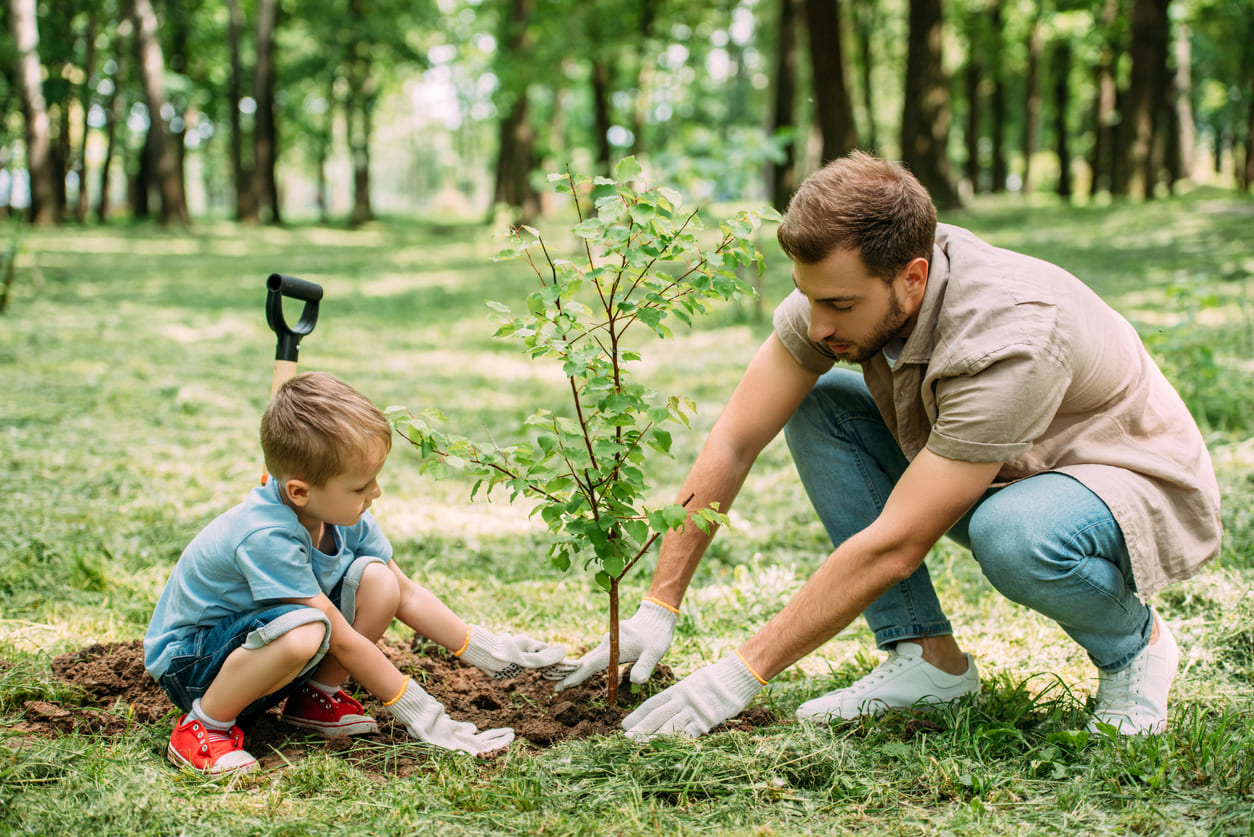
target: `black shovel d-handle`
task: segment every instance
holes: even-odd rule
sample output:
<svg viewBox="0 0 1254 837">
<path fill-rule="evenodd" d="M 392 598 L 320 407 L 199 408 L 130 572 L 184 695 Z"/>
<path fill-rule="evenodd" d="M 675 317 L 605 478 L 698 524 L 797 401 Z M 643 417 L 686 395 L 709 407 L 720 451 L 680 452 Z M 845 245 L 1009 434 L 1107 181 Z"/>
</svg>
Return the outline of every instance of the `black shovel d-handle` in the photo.
<svg viewBox="0 0 1254 837">
<path fill-rule="evenodd" d="M 317 320 L 320 301 L 323 295 L 322 287 L 314 283 L 294 277 L 275 273 L 267 277 L 267 290 L 266 312 L 268 324 L 276 335 L 275 367 L 272 388 L 272 396 L 284 381 L 296 374 L 301 339 L 313 331 Z M 285 297 L 303 301 L 304 305 L 296 325 L 289 326 L 284 315 L 283 301 Z"/>
<path fill-rule="evenodd" d="M 275 273 L 267 278 L 266 316 L 269 325 L 277 337 L 271 396 L 275 394 L 283 383 L 297 374 L 298 357 L 301 339 L 313 331 L 318 317 L 319 305 L 323 295 L 322 287 L 314 283 L 294 277 Z M 288 326 L 282 306 L 284 297 L 303 301 L 304 305 L 299 318 L 294 326 Z M 263 469 L 262 484 L 267 483 L 267 476 Z"/>
</svg>

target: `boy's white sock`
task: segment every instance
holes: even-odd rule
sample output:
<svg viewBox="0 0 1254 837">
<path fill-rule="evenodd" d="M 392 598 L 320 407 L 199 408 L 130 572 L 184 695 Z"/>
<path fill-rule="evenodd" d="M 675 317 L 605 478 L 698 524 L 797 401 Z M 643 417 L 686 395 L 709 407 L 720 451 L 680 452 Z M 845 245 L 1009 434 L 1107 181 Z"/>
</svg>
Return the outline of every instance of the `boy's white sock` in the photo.
<svg viewBox="0 0 1254 837">
<path fill-rule="evenodd" d="M 229 733 L 234 726 L 237 719 L 233 718 L 228 721 L 219 721 L 209 716 L 201 707 L 201 701 L 198 697 L 194 701 L 189 715 L 198 720 L 209 730 L 225 733 Z"/>
<path fill-rule="evenodd" d="M 305 683 L 326 695 L 331 696 L 337 694 L 340 689 L 340 685 L 329 685 L 309 678 Z"/>
</svg>

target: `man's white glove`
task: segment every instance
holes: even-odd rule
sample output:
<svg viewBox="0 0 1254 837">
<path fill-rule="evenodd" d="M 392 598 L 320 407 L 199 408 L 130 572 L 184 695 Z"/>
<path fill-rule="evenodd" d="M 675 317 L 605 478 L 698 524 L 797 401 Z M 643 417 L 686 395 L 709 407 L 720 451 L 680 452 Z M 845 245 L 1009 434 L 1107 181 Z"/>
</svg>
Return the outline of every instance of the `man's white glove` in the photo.
<svg viewBox="0 0 1254 837">
<path fill-rule="evenodd" d="M 446 749 L 457 750 L 473 755 L 480 755 L 506 746 L 513 741 L 515 734 L 511 728 L 500 728 L 479 732 L 474 724 L 467 722 L 457 722 L 450 718 L 441 704 L 422 689 L 416 682 L 409 679 L 400 695 L 385 706 L 396 719 L 405 725 L 410 735 L 417 739 Z"/>
<path fill-rule="evenodd" d="M 542 668 L 542 675 L 550 680 L 563 678 L 572 670 L 574 663 L 563 663 L 565 652 L 564 646 L 547 644 L 524 635 L 497 635 L 478 626 L 471 625 L 466 646 L 455 655 L 463 662 L 476 667 L 498 680 L 515 677 L 527 668 Z"/>
<path fill-rule="evenodd" d="M 670 647 L 679 613 L 651 599 L 645 599 L 634 616 L 619 623 L 619 663 L 635 663 L 631 670 L 630 679 L 633 684 L 641 684 L 648 680 L 654 668 Z M 582 683 L 595 674 L 606 669 L 609 664 L 609 637 L 607 632 L 600 645 L 574 662 L 578 667 L 555 686 L 558 692 Z"/>
<path fill-rule="evenodd" d="M 744 710 L 764 684 L 735 653 L 697 671 L 648 700 L 625 718 L 622 723 L 628 737 L 645 742 L 658 735 L 679 734 L 696 738 Z"/>
</svg>

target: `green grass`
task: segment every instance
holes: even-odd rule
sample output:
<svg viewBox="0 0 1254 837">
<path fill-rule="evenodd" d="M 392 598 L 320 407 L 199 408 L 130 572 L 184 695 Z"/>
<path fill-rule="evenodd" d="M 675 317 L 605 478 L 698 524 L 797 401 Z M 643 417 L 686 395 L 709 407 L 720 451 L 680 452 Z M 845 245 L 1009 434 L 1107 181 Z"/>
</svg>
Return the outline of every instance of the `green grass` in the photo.
<svg viewBox="0 0 1254 837">
<path fill-rule="evenodd" d="M 638 746 L 617 735 L 557 746 L 537 755 L 515 750 L 490 763 L 439 753 L 412 776 L 391 776 L 388 749 L 349 761 L 329 753 L 219 789 L 173 771 L 160 755 L 169 730 L 141 725 L 123 740 L 78 735 L 31 741 L 18 730 L 26 701 L 80 702 L 82 693 L 50 677 L 50 658 L 91 643 L 139 638 L 170 567 L 194 532 L 246 493 L 261 475 L 256 425 L 269 391 L 274 341 L 264 319 L 264 278 L 276 270 L 322 283 L 326 291 L 319 325 L 302 347 L 301 368 L 336 372 L 383 406 L 441 407 L 458 433 L 509 441 L 533 409 L 564 403 L 559 373 L 494 340 L 486 298 L 519 305 L 532 281 L 520 263 L 494 263 L 491 229 L 392 217 L 359 232 L 303 226 L 277 230 L 207 224 L 185 233 L 151 227 L 25 231 L 10 312 L 0 318 L 0 456 L 6 478 L 0 525 L 0 690 L 0 832 L 44 834 L 513 834 L 1254 834 L 1254 562 L 1253 477 L 1254 332 L 1248 300 L 1254 278 L 1254 202 L 1200 191 L 1149 205 L 1069 206 L 988 201 L 950 218 L 999 243 L 1056 261 L 1082 277 L 1131 318 L 1204 427 L 1225 495 L 1223 553 L 1202 574 L 1159 595 L 1154 602 L 1175 626 L 1185 654 L 1168 734 L 1142 741 L 1113 741 L 1081 732 L 1094 673 L 1057 627 L 996 596 L 962 549 L 942 543 L 930 560 L 939 592 L 986 675 L 984 696 L 935 715 L 829 727 L 793 724 Z M 404 566 L 468 618 L 581 647 L 604 630 L 603 601 L 587 576 L 546 566 L 544 532 L 504 498 L 468 504 L 469 484 L 422 477 L 410 452 L 398 445 L 383 475 L 385 495 L 375 506 Z M 780 440 L 768 447 L 694 581 L 668 662 L 681 675 L 737 646 L 792 596 L 828 549 Z M 675 461 L 657 461 L 649 475 L 661 499 L 669 499 L 747 360 L 769 330 L 769 310 L 791 287 L 787 265 L 768 236 L 763 306 L 724 307 L 665 345 L 646 345 L 640 373 L 655 390 L 692 396 L 699 406 L 691 431 L 675 432 Z M 786 719 L 800 702 L 860 676 L 878 661 L 861 621 L 781 676 L 757 699 Z M 647 582 L 647 569 L 627 582 L 630 604 Z M 541 224 L 549 238 L 567 223 Z"/>
</svg>

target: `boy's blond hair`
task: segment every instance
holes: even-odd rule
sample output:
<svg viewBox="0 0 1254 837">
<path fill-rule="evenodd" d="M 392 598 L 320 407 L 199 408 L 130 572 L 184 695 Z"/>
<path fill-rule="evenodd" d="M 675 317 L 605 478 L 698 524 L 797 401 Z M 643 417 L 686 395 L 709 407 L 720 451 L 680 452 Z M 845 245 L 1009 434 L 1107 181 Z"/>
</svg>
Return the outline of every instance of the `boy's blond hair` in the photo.
<svg viewBox="0 0 1254 837">
<path fill-rule="evenodd" d="M 392 441 L 391 428 L 384 414 L 366 397 L 334 376 L 326 373 L 311 372 L 298 375 L 284 383 L 269 403 L 261 420 L 260 437 L 267 470 L 279 479 L 300 479 L 318 487 L 344 471 L 349 458 L 367 449 L 371 440 L 379 440 L 389 452 Z"/>
</svg>

